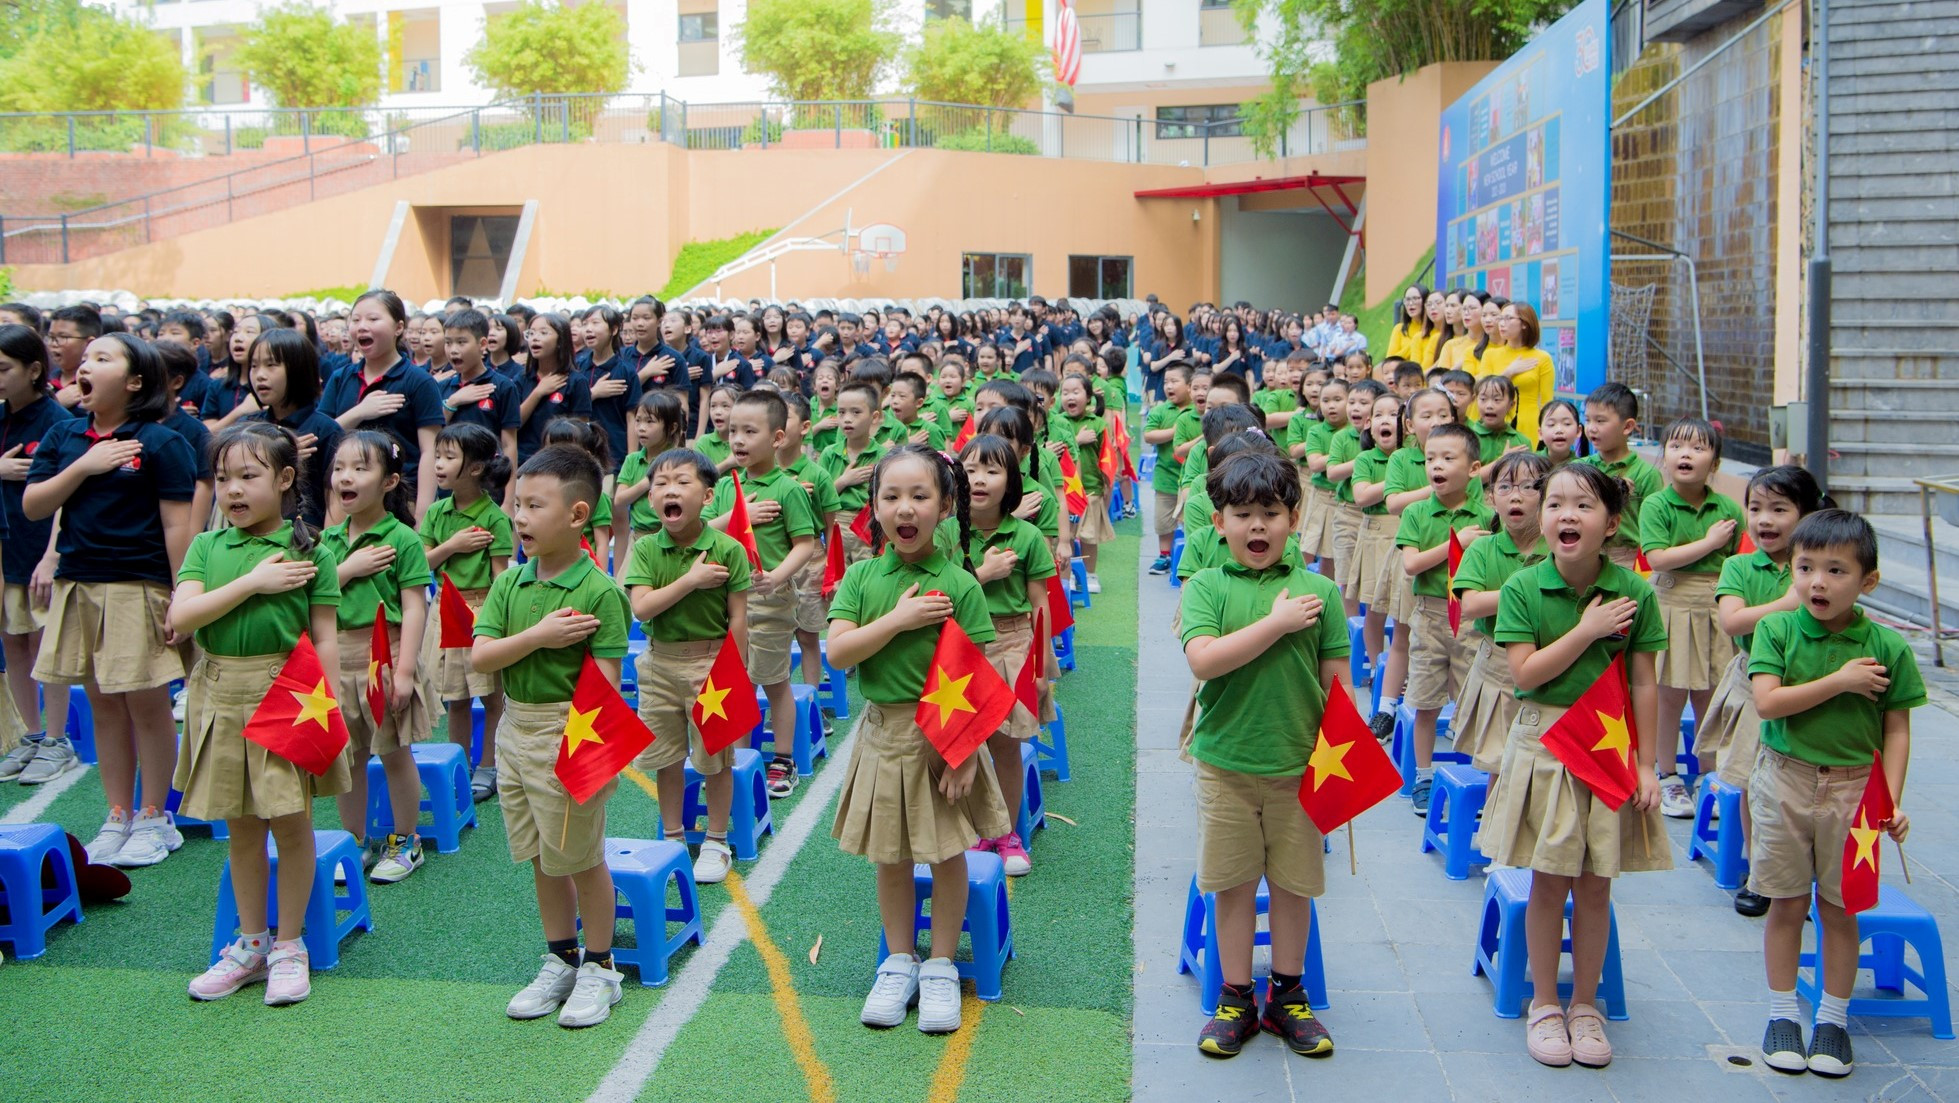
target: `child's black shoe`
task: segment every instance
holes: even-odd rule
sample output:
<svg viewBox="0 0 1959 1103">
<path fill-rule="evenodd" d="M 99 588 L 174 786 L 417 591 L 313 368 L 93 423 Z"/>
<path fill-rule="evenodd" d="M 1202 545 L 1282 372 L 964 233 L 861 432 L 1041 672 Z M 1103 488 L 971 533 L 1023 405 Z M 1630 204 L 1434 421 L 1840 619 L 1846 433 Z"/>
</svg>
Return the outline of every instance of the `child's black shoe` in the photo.
<svg viewBox="0 0 1959 1103">
<path fill-rule="evenodd" d="M 1317 1057 L 1330 1055 L 1335 1047 L 1329 1031 L 1313 1014 L 1303 987 L 1295 986 L 1289 990 L 1270 994 L 1259 1024 L 1262 1029 L 1281 1038 L 1292 1051 L 1301 1055 Z"/>
<path fill-rule="evenodd" d="M 1234 991 L 1228 984 L 1220 993 L 1217 1009 L 1213 1017 L 1200 1033 L 1199 1048 L 1202 1053 L 1213 1057 L 1226 1058 L 1236 1056 L 1244 1046 L 1260 1029 L 1257 1003 L 1253 995 Z"/>
</svg>

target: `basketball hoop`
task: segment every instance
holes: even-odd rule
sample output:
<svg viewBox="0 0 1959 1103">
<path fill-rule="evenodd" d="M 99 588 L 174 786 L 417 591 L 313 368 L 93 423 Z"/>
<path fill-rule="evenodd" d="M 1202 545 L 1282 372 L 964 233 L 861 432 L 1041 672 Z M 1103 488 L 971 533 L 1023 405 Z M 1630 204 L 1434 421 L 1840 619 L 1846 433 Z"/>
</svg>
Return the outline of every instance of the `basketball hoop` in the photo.
<svg viewBox="0 0 1959 1103">
<path fill-rule="evenodd" d="M 861 250 L 852 250 L 850 254 L 850 260 L 855 278 L 863 279 L 868 277 L 870 270 L 872 254 Z"/>
<path fill-rule="evenodd" d="M 896 272 L 900 256 L 907 248 L 906 234 L 900 227 L 883 223 L 874 223 L 854 232 L 855 240 L 850 251 L 853 268 L 857 278 L 868 278 L 873 258 L 882 261 L 885 272 Z"/>
</svg>

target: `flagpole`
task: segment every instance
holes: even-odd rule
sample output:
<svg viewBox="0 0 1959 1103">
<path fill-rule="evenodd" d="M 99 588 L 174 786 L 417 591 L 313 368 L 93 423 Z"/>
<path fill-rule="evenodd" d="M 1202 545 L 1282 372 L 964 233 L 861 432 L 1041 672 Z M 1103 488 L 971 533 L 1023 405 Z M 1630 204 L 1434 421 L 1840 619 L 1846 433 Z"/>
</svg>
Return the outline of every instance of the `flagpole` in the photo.
<svg viewBox="0 0 1959 1103">
<path fill-rule="evenodd" d="M 1907 886 L 1912 883 L 1909 868 L 1909 864 L 1902 847 L 1902 843 L 1894 839 L 1894 843 L 1900 856 L 1900 864 Z"/>
<path fill-rule="evenodd" d="M 560 851 L 564 849 L 568 836 L 569 819 L 571 804 L 568 802 L 565 807 L 564 821 L 561 828 Z"/>
<path fill-rule="evenodd" d="M 1350 876 L 1357 876 L 1357 862 L 1351 818 L 1345 825 L 1350 857 Z"/>
</svg>

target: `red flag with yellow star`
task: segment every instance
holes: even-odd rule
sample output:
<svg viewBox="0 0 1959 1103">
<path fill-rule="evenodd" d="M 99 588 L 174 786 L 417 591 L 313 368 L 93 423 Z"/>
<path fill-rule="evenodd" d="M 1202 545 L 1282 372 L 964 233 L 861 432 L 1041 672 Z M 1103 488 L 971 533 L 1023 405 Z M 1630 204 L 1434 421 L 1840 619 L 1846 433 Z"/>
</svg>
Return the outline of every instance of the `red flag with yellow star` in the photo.
<svg viewBox="0 0 1959 1103">
<path fill-rule="evenodd" d="M 376 615 L 370 642 L 370 653 L 365 693 L 372 720 L 377 727 L 388 714 L 388 681 L 391 677 L 393 658 L 389 639 L 385 605 L 377 604 Z"/>
<path fill-rule="evenodd" d="M 1064 506 L 1070 515 L 1079 516 L 1086 512 L 1088 500 L 1079 470 L 1073 454 L 1075 449 L 1070 447 L 1062 450 L 1058 458 L 1058 467 L 1061 475 L 1064 492 Z"/>
<path fill-rule="evenodd" d="M 326 675 L 309 636 L 303 633 L 262 700 L 243 729 L 242 735 L 314 776 L 323 776 L 343 752 L 350 737 L 332 690 L 333 680 Z"/>
<path fill-rule="evenodd" d="M 633 762 L 654 740 L 654 736 L 588 653 L 575 685 L 554 772 L 574 800 L 582 805 Z"/>
<path fill-rule="evenodd" d="M 1033 635 L 1028 652 L 1016 676 L 1014 687 L 1015 699 L 1027 709 L 1038 721 L 1040 713 L 1039 706 L 1039 680 L 1045 674 L 1045 611 L 1035 610 L 1033 624 Z"/>
<path fill-rule="evenodd" d="M 821 594 L 826 602 L 833 596 L 847 569 L 846 555 L 842 539 L 840 526 L 833 521 L 830 526 L 826 541 L 825 566 L 821 584 Z"/>
<path fill-rule="evenodd" d="M 441 577 L 439 592 L 440 649 L 469 648 L 473 646 L 473 636 L 474 614 L 448 575 L 444 573 Z"/>
<path fill-rule="evenodd" d="M 1868 779 L 1843 847 L 1840 892 L 1845 910 L 1853 915 L 1874 906 L 1879 898 L 1880 844 L 1886 824 L 1895 816 L 1895 807 L 1879 753 L 1874 759 Z"/>
<path fill-rule="evenodd" d="M 867 502 L 853 518 L 848 528 L 864 545 L 874 545 L 873 532 L 871 527 L 872 517 L 871 505 Z"/>
<path fill-rule="evenodd" d="M 1451 634 L 1459 634 L 1462 616 L 1462 603 L 1454 590 L 1453 583 L 1463 556 L 1463 548 L 1455 530 L 1451 527 L 1448 536 L 1446 567 L 1447 571 L 1447 616 Z"/>
<path fill-rule="evenodd" d="M 926 683 L 914 720 L 951 767 L 958 767 L 1003 724 L 1015 703 L 1015 696 L 978 646 L 973 643 L 953 617 L 945 620 L 927 674 Z"/>
<path fill-rule="evenodd" d="M 1735 555 L 1747 555 L 1752 554 L 1759 549 L 1749 531 L 1744 528 L 1741 532 Z"/>
<path fill-rule="evenodd" d="M 1642 550 L 1635 550 L 1635 571 L 1642 578 L 1650 579 L 1653 572 L 1649 562 Z"/>
<path fill-rule="evenodd" d="M 1047 612 L 1054 633 L 1065 632 L 1074 625 L 1070 600 L 1058 574 L 1047 577 Z"/>
<path fill-rule="evenodd" d="M 969 413 L 968 417 L 963 421 L 951 444 L 952 451 L 956 454 L 976 435 L 976 429 L 979 418 L 976 414 Z"/>
<path fill-rule="evenodd" d="M 1113 486 L 1119 479 L 1121 472 L 1121 462 L 1116 445 L 1116 433 L 1106 428 L 1100 436 L 1097 464 L 1103 476 L 1105 486 Z"/>
<path fill-rule="evenodd" d="M 701 733 L 704 746 L 708 754 L 715 754 L 749 736 L 761 722 L 761 713 L 755 697 L 755 688 L 748 674 L 736 641 L 731 633 L 726 636 L 704 683 L 698 688 L 691 710 L 694 725 Z"/>
<path fill-rule="evenodd" d="M 1110 434 L 1115 440 L 1123 478 L 1133 481 L 1138 479 L 1131 453 L 1131 440 L 1124 416 L 1120 411 L 1109 411 Z"/>
<path fill-rule="evenodd" d="M 741 544 L 753 570 L 763 569 L 739 473 L 731 471 L 729 475 L 733 483 L 733 501 L 728 514 L 727 534 Z"/>
<path fill-rule="evenodd" d="M 1542 736 L 1542 744 L 1610 809 L 1617 812 L 1638 789 L 1637 760 L 1638 738 L 1622 656 L 1617 654 L 1599 677 Z"/>
<path fill-rule="evenodd" d="M 1361 718 L 1340 679 L 1336 678 L 1329 688 L 1315 746 L 1298 789 L 1298 801 L 1322 834 L 1329 834 L 1388 797 L 1399 792 L 1402 782 L 1399 772 Z"/>
</svg>

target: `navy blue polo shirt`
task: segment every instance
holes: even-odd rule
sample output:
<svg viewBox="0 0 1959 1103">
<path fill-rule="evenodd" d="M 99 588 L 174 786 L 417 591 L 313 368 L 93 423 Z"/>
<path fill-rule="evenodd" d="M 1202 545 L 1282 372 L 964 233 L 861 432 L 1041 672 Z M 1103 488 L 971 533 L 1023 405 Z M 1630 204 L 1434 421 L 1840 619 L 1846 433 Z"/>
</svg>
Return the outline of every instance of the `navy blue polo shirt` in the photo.
<svg viewBox="0 0 1959 1103">
<path fill-rule="evenodd" d="M 521 394 L 513 381 L 486 367 L 476 379 L 465 381 L 459 372 L 439 384 L 445 408 L 450 408 L 449 423 L 474 423 L 489 429 L 500 441 L 502 431 L 518 429 L 521 421 Z M 460 407 L 449 407 L 450 400 L 461 387 L 489 382 L 495 388 L 490 396 Z"/>
<path fill-rule="evenodd" d="M 1016 338 L 1009 329 L 1001 333 L 997 342 L 1003 358 L 1011 358 L 1010 371 L 1017 376 L 1038 366 L 1048 352 L 1047 342 L 1040 335 L 1029 333 Z M 1029 349 L 1016 355 L 1014 350 L 1019 341 L 1024 339 L 1031 340 Z"/>
<path fill-rule="evenodd" d="M 334 352 L 322 355 L 318 361 L 322 385 L 335 374 L 351 364 L 351 357 L 345 353 Z"/>
<path fill-rule="evenodd" d="M 56 542 L 60 558 L 56 578 L 79 582 L 152 581 L 169 587 L 172 581 L 158 502 L 193 500 L 197 472 L 191 447 L 181 435 L 155 422 L 127 422 L 110 435 L 119 440 L 138 440 L 144 450 L 122 469 L 84 479 L 61 507 L 62 525 Z M 98 439 L 88 419 L 77 417 L 50 426 L 37 450 L 26 479 L 31 485 L 47 481 L 79 459 Z"/>
<path fill-rule="evenodd" d="M 302 437 L 310 434 L 316 438 L 314 454 L 302 460 L 298 482 L 300 493 L 300 517 L 317 529 L 323 526 L 332 459 L 345 432 L 338 422 L 320 412 L 317 404 L 296 409 L 286 417 L 275 419 L 270 411 L 262 411 L 249 417 L 275 422 Z"/>
<path fill-rule="evenodd" d="M 523 364 L 513 358 L 505 360 L 501 364 L 495 363 L 487 363 L 487 367 L 493 372 L 515 382 L 521 375 L 523 371 Z"/>
<path fill-rule="evenodd" d="M 607 435 L 611 453 L 611 471 L 616 472 L 628 450 L 627 423 L 642 394 L 642 387 L 635 368 L 623 355 L 617 355 L 602 365 L 587 365 L 588 384 L 610 379 L 626 382 L 627 388 L 622 394 L 606 398 L 592 398 L 593 417 Z M 581 358 L 589 360 L 589 353 L 581 353 Z"/>
<path fill-rule="evenodd" d="M 564 386 L 539 400 L 528 419 L 523 420 L 518 429 L 517 440 L 519 466 L 541 448 L 543 432 L 551 420 L 566 415 L 591 416 L 593 409 L 588 376 L 582 371 L 573 371 Z M 536 386 L 538 376 L 527 370 L 515 385 L 520 403 Z"/>
<path fill-rule="evenodd" d="M 0 519 L 4 519 L 6 536 L 0 542 L 0 571 L 6 583 L 24 585 L 30 581 L 33 570 L 45 553 L 54 523 L 53 516 L 37 521 L 28 519 L 22 511 L 21 502 L 27 483 L 23 481 L 0 481 Z M 0 417 L 0 454 L 19 446 L 23 455 L 31 460 L 37 454 L 42 439 L 52 426 L 74 419 L 75 414 L 50 398 L 38 398 L 17 410 L 8 407 Z"/>
<path fill-rule="evenodd" d="M 242 378 L 237 384 L 225 379 L 210 378 L 197 414 L 202 420 L 219 420 L 231 414 L 252 392 L 249 382 Z M 181 399 L 188 399 L 188 388 L 185 393 L 180 395 Z"/>
<path fill-rule="evenodd" d="M 180 435 L 192 449 L 196 479 L 207 480 L 213 477 L 212 462 L 209 452 L 211 433 L 200 419 L 179 408 L 162 422 L 163 426 Z"/>
<path fill-rule="evenodd" d="M 420 428 L 439 428 L 447 423 L 438 386 L 427 372 L 410 365 L 403 358 L 398 358 L 380 378 L 370 385 L 363 379 L 363 364 L 350 364 L 326 383 L 318 405 L 321 412 L 336 419 L 355 406 L 369 392 L 379 389 L 405 396 L 407 402 L 392 415 L 363 422 L 352 427 L 356 430 L 375 429 L 392 432 L 401 441 L 405 479 L 412 484 L 420 457 L 418 434 Z"/>
</svg>

